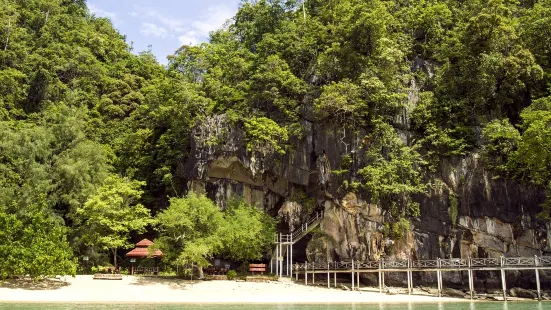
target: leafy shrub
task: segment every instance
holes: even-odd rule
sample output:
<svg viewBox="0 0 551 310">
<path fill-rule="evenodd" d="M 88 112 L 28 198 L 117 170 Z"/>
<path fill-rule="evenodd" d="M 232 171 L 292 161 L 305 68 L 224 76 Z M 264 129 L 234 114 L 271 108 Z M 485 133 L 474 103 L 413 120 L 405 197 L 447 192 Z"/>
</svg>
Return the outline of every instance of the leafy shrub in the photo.
<svg viewBox="0 0 551 310">
<path fill-rule="evenodd" d="M 237 272 L 234 270 L 229 270 L 227 273 L 227 279 L 230 280 L 234 280 L 237 276 Z"/>
</svg>

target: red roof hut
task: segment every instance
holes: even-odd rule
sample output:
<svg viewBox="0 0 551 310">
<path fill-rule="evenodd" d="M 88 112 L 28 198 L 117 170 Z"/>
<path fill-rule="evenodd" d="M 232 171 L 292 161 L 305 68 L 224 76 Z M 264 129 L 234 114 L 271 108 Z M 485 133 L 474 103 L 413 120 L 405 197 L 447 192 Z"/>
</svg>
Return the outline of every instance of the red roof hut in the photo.
<svg viewBox="0 0 551 310">
<path fill-rule="evenodd" d="M 148 248 L 150 246 L 154 243 L 148 239 L 144 239 L 137 243 L 135 248 L 131 251 L 126 254 L 127 257 L 136 258 L 143 258 L 152 257 L 156 259 L 163 256 L 162 250 L 155 250 L 150 256 L 150 252 Z M 149 273 L 150 270 L 154 274 L 158 274 L 158 267 L 156 266 L 152 268 L 144 268 L 144 273 Z M 133 263 L 131 267 L 130 274 L 133 275 L 134 273 Z M 142 271 L 139 267 L 137 271 Z M 155 264 L 157 261 L 155 259 Z"/>
</svg>

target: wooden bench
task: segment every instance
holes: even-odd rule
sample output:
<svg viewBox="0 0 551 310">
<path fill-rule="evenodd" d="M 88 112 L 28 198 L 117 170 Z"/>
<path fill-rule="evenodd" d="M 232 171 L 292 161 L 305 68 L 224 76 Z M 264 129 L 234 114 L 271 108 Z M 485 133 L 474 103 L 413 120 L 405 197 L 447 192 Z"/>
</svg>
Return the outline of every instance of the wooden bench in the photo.
<svg viewBox="0 0 551 310">
<path fill-rule="evenodd" d="M 138 267 L 134 268 L 134 274 L 152 275 L 156 275 L 156 277 L 159 273 L 159 267 Z"/>
<path fill-rule="evenodd" d="M 250 272 L 254 274 L 254 272 L 261 272 L 262 275 L 266 270 L 266 264 L 250 264 L 249 267 Z"/>
<path fill-rule="evenodd" d="M 106 280 L 122 280 L 123 278 L 121 274 L 94 274 L 93 279 Z"/>
</svg>

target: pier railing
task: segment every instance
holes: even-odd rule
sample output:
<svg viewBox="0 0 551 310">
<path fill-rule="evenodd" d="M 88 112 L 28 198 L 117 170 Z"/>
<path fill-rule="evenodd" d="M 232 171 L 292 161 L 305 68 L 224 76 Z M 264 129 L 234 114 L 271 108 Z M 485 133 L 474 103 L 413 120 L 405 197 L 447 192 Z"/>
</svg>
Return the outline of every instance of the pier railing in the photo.
<svg viewBox="0 0 551 310">
<path fill-rule="evenodd" d="M 304 275 L 305 284 L 308 284 L 309 275 L 313 284 L 315 282 L 316 274 L 327 273 L 327 286 L 331 287 L 329 275 L 333 274 L 334 282 L 333 286 L 337 288 L 337 273 L 351 274 L 351 289 L 354 290 L 360 287 L 360 273 L 378 272 L 379 293 L 382 293 L 385 286 L 384 275 L 389 272 L 406 272 L 408 286 L 407 290 L 410 295 L 413 290 L 413 272 L 436 272 L 438 288 L 438 296 L 442 296 L 443 285 L 442 274 L 446 272 L 467 272 L 469 281 L 469 289 L 471 300 L 475 293 L 474 277 L 474 271 L 500 271 L 501 277 L 503 299 L 507 301 L 506 278 L 505 274 L 507 270 L 534 270 L 536 279 L 538 300 L 542 300 L 539 272 L 543 270 L 551 270 L 551 256 L 533 257 L 511 257 L 489 258 L 456 258 L 429 260 L 388 260 L 372 261 L 326 262 L 298 263 L 291 266 L 297 281 L 299 273 Z"/>
<path fill-rule="evenodd" d="M 539 257 L 536 256 L 532 257 L 520 257 L 510 258 L 506 257 L 498 258 L 469 258 L 461 259 L 457 258 L 430 260 L 391 260 L 342 262 L 324 262 L 298 263 L 293 265 L 293 269 L 300 272 L 306 270 L 310 272 L 317 270 L 323 271 L 330 270 L 334 271 L 357 270 L 364 270 L 415 269 L 443 269 L 456 269 L 491 268 L 498 269 L 502 267 L 508 268 L 523 267 L 551 267 L 551 256 L 545 256 Z"/>
</svg>

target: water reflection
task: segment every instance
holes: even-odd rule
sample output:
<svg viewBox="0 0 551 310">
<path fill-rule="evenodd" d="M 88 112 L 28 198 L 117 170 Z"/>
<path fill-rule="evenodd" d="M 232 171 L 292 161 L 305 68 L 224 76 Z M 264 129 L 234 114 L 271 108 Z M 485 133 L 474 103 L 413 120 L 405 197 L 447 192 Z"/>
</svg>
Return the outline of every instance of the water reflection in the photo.
<svg viewBox="0 0 551 310">
<path fill-rule="evenodd" d="M 178 310 L 182 309 L 189 310 L 294 310 L 466 310 L 535 310 L 540 310 L 551 309 L 551 302 L 545 302 L 472 302 L 444 303 L 440 302 L 427 304 L 413 303 L 395 304 L 389 303 L 367 304 L 292 304 L 236 305 L 172 305 L 168 304 L 148 305 L 94 305 L 78 304 L 74 305 L 54 304 L 0 304 L 0 310 L 4 309 L 9 310 L 15 309 L 24 310 L 47 309 L 58 310 L 72 309 L 85 310 L 110 310 L 114 309 L 129 310 Z"/>
</svg>

